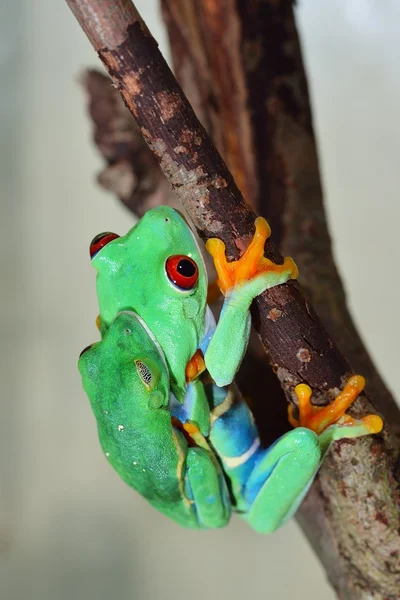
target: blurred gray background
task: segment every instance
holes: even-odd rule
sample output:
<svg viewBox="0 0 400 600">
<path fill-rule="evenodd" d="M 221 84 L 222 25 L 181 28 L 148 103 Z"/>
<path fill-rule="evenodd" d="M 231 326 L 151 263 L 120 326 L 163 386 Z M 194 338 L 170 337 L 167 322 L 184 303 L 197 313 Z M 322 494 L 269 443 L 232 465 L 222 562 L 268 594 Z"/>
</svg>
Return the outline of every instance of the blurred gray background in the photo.
<svg viewBox="0 0 400 600">
<path fill-rule="evenodd" d="M 316 559 L 294 521 L 270 537 L 258 536 L 236 517 L 225 530 L 198 533 L 183 530 L 152 509 L 113 473 L 100 451 L 94 419 L 82 390 L 76 363 L 80 349 L 97 339 L 95 277 L 88 258 L 88 244 L 95 234 L 106 229 L 123 233 L 132 226 L 132 216 L 93 181 L 102 164 L 90 142 L 90 129 L 77 79 L 82 68 L 100 64 L 63 0 L 3 0 L 0 6 L 1 132 L 1 330 L 2 415 L 0 421 L 0 597 L 5 600 L 86 600 L 174 598 L 178 600 L 225 597 L 240 600 L 247 596 L 328 600 L 335 598 Z M 351 307 L 365 340 L 390 388 L 396 389 L 399 328 L 397 313 L 400 302 L 398 229 L 400 217 L 398 191 L 400 187 L 399 140 L 400 72 L 398 68 L 400 13 L 399 0 L 301 0 L 297 12 L 309 74 L 328 210 L 337 259 L 347 286 Z M 136 3 L 163 50 L 167 51 L 156 0 L 141 0 Z"/>
</svg>

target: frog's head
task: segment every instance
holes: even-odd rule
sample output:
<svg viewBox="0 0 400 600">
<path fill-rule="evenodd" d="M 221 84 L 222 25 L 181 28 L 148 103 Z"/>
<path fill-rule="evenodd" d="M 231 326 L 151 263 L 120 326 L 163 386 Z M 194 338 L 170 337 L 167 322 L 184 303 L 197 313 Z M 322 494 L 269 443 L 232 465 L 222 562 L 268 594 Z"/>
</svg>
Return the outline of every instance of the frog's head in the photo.
<svg viewBox="0 0 400 600">
<path fill-rule="evenodd" d="M 102 341 L 87 348 L 82 352 L 79 361 L 79 367 L 82 377 L 84 389 L 89 397 L 98 421 L 101 420 L 110 429 L 110 433 L 118 433 L 118 425 L 123 427 L 145 420 L 154 409 L 168 408 L 169 398 L 169 376 L 163 353 L 139 316 L 131 312 L 123 312 L 118 314 L 108 329 Z"/>
<path fill-rule="evenodd" d="M 143 217 L 125 236 L 119 237 L 115 234 L 107 233 L 96 237 L 91 244 L 92 262 L 97 271 L 97 291 L 99 302 L 102 333 L 106 331 L 118 312 L 126 310 L 134 311 L 142 317 L 160 344 L 165 354 L 170 371 L 172 389 L 181 398 L 185 388 L 185 366 L 197 349 L 204 334 L 207 285 L 206 270 L 201 253 L 190 227 L 179 213 L 170 207 L 161 206 L 148 211 Z"/>
</svg>

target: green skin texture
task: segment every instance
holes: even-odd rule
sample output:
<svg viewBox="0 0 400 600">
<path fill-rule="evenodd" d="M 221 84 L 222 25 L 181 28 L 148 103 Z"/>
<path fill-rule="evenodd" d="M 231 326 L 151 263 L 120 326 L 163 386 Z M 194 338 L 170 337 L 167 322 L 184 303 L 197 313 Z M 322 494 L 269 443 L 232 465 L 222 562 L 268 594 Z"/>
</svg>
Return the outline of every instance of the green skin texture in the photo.
<svg viewBox="0 0 400 600">
<path fill-rule="evenodd" d="M 209 402 L 200 381 L 193 382 L 190 387 L 194 399 L 185 418 L 197 423 L 203 436 L 208 436 L 218 462 L 210 448 L 188 448 L 184 437 L 171 426 L 171 416 L 168 410 L 169 389 L 182 405 L 189 390 L 185 380 L 185 367 L 198 348 L 203 349 L 207 369 L 219 387 L 232 383 L 247 346 L 250 327 L 249 307 L 253 299 L 264 290 L 289 280 L 290 274 L 263 274 L 228 291 L 216 330 L 207 331 L 206 318 L 207 276 L 201 254 L 190 228 L 179 213 L 168 207 L 161 206 L 147 212 L 128 234 L 110 242 L 91 261 L 97 271 L 97 292 L 99 301 L 102 341 L 83 354 L 78 365 L 97 420 L 101 444 L 111 463 L 123 479 L 161 511 L 186 527 L 211 528 L 224 526 L 230 518 L 231 504 L 219 466 L 219 461 L 229 481 L 235 507 L 256 531 L 268 533 L 278 528 L 294 513 L 312 482 L 324 455 L 334 439 L 364 435 L 360 427 L 331 426 L 320 436 L 305 428 L 298 428 L 282 437 L 254 460 L 251 469 L 232 467 L 224 461 L 225 450 L 232 442 L 231 430 L 220 431 L 215 424 L 210 430 L 210 405 L 215 406 L 225 398 Z M 192 290 L 179 290 L 168 278 L 165 268 L 167 258 L 177 254 L 190 256 L 197 264 L 199 272 L 198 282 Z M 143 390 L 136 371 L 133 356 L 148 357 L 160 376 L 150 394 L 163 395 L 163 408 L 149 410 L 148 390 Z M 141 317 L 160 346 L 161 352 L 141 327 L 129 327 L 135 334 L 135 344 L 124 338 L 118 325 L 121 311 L 132 311 Z M 243 451 L 240 427 L 236 431 L 238 451 L 232 455 L 238 457 Z M 124 424 L 123 433 L 132 433 L 127 443 L 115 428 L 116 424 Z M 182 451 L 185 457 L 182 473 L 177 468 Z M 132 467 L 133 461 L 143 465 L 146 471 Z M 136 424 L 128 429 L 124 422 Z M 215 398 L 221 395 L 216 386 Z M 239 403 L 233 410 L 241 411 Z M 194 501 L 188 508 L 188 498 Z"/>
<path fill-rule="evenodd" d="M 168 371 L 157 347 L 134 313 L 124 312 L 118 315 L 109 327 L 102 341 L 93 345 L 80 356 L 79 366 L 84 388 L 89 398 L 98 426 L 99 439 L 104 452 L 110 463 L 124 481 L 135 489 L 160 511 L 184 526 L 191 528 L 217 528 L 226 525 L 229 520 L 231 511 L 225 479 L 219 466 L 212 453 L 202 448 L 189 448 L 185 437 L 171 425 L 171 414 L 168 409 L 169 395 L 169 378 Z M 136 360 L 147 367 L 147 373 L 151 374 L 150 385 L 146 385 L 138 370 Z"/>
</svg>

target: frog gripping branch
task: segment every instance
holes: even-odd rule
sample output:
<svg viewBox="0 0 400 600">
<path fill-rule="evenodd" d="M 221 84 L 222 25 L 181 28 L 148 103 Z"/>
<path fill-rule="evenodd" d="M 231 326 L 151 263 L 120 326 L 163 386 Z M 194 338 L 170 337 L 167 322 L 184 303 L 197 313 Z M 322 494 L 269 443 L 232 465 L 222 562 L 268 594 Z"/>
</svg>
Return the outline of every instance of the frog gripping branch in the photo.
<svg viewBox="0 0 400 600">
<path fill-rule="evenodd" d="M 329 406 L 319 409 L 309 404 L 311 389 L 302 384 L 295 389 L 299 402 L 299 420 L 290 412 L 290 420 L 295 429 L 284 435 L 269 448 L 262 448 L 252 415 L 235 386 L 230 387 L 247 347 L 250 328 L 250 305 L 255 296 L 298 275 L 297 268 L 289 257 L 281 266 L 263 257 L 269 227 L 264 219 L 257 219 L 254 239 L 238 261 L 227 262 L 222 242 L 216 239 L 208 240 L 207 249 L 214 255 L 220 289 L 226 297 L 217 326 L 207 305 L 207 276 L 201 254 L 190 228 L 178 212 L 168 207 L 151 209 L 123 238 L 109 232 L 96 236 L 90 247 L 91 260 L 96 269 L 102 339 L 81 355 L 79 365 L 84 385 L 97 420 L 101 444 L 109 461 L 126 483 L 138 491 L 162 512 L 186 527 L 213 528 L 226 525 L 233 509 L 258 532 L 270 533 L 287 521 L 296 510 L 311 484 L 324 456 L 334 440 L 379 432 L 382 427 L 381 418 L 372 415 L 356 421 L 345 413 L 363 387 L 363 379 L 355 376 Z M 215 381 L 207 384 L 199 377 L 204 367 Z"/>
<path fill-rule="evenodd" d="M 339 393 L 351 375 L 350 361 L 368 376 L 369 389 L 358 398 L 353 413 L 361 416 L 378 408 L 385 416 L 386 424 L 382 436 L 366 436 L 361 443 L 345 443 L 331 453 L 297 518 L 339 595 L 352 600 L 376 593 L 378 598 L 397 597 L 399 582 L 397 565 L 399 548 L 398 511 L 399 504 L 398 485 L 399 412 L 394 400 L 373 365 L 349 317 L 343 293 L 331 255 L 322 202 L 306 82 L 292 3 L 279 2 L 267 8 L 265 2 L 247 3 L 200 3 L 186 8 L 194 15 L 190 26 L 196 33 L 202 30 L 205 15 L 219 23 L 215 35 L 202 38 L 204 54 L 192 51 L 202 34 L 187 38 L 187 11 L 172 10 L 175 0 L 162 0 L 173 37 L 172 48 L 178 76 L 193 98 L 200 99 L 204 122 L 213 122 L 213 132 L 220 142 L 235 178 L 251 203 L 252 199 L 246 159 L 232 164 L 227 147 L 238 144 L 243 153 L 234 157 L 253 158 L 260 167 L 258 187 L 262 204 L 270 205 L 278 238 L 300 262 L 308 295 L 291 282 L 266 290 L 252 305 L 255 326 L 286 397 L 296 405 L 295 386 L 305 380 L 312 386 L 312 404 L 323 405 Z M 246 203 L 226 166 L 201 125 L 131 0 L 66 0 L 113 80 L 113 88 L 106 82 L 107 95 L 120 93 L 150 150 L 175 192 L 174 201 L 180 202 L 203 240 L 216 237 L 224 242 L 230 260 L 239 258 L 249 243 L 255 215 Z M 259 33 L 260 61 L 250 73 L 245 53 L 233 64 L 230 44 L 220 47 L 221 27 L 230 38 L 228 11 L 240 25 L 243 48 L 249 48 L 254 25 Z M 213 73 L 211 80 L 217 89 L 225 75 L 241 69 L 245 78 L 235 79 L 240 95 L 224 88 L 226 106 L 236 110 L 215 114 L 214 94 L 204 94 L 203 56 Z M 206 407 L 213 404 L 198 400 L 202 397 L 197 381 L 193 381 L 192 403 L 197 406 L 196 417 L 206 423 Z M 281 258 L 271 242 L 266 242 L 266 256 L 278 264 Z M 201 369 L 200 353 L 188 370 L 188 382 Z M 246 116 L 251 116 L 255 145 L 249 146 L 247 137 Z M 282 126 L 270 127 L 270 123 L 291 125 L 291 135 L 282 137 Z M 235 129 L 224 127 L 224 117 L 235 115 Z M 117 160 L 121 159 L 119 138 L 114 140 Z M 242 95 L 244 80 L 255 86 Z M 325 328 L 310 302 L 310 297 L 317 306 Z M 213 70 L 214 61 L 224 64 L 224 68 Z M 179 55 L 184 40 L 184 65 Z M 294 406 L 292 417 L 296 421 L 300 418 Z M 272 153 L 267 160 L 265 140 Z M 270 401 L 283 402 L 283 394 Z M 114 179 L 114 189 L 120 190 L 119 182 Z M 232 101 L 241 96 L 243 105 Z M 287 60 L 289 50 L 295 60 Z M 191 74 L 199 72 L 195 82 Z M 370 545 L 371 535 L 376 542 Z"/>
</svg>

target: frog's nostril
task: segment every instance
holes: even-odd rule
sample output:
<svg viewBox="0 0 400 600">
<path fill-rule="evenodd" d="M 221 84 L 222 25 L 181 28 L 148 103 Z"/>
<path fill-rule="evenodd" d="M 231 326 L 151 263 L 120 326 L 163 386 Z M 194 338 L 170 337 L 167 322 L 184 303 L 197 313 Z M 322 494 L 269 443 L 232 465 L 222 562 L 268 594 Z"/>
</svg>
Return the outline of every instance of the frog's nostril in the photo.
<svg viewBox="0 0 400 600">
<path fill-rule="evenodd" d="M 105 246 L 110 242 L 120 237 L 119 235 L 111 232 L 104 232 L 97 235 L 92 241 L 90 245 L 90 257 L 92 258 Z"/>
</svg>

